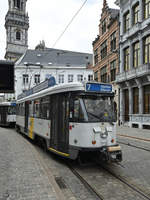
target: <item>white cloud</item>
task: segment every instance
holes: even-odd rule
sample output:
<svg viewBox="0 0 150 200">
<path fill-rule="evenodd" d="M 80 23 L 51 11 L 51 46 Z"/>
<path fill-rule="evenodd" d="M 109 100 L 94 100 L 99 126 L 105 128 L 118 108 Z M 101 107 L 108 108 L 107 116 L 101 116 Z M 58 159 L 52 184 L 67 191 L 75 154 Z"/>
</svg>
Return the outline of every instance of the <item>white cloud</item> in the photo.
<svg viewBox="0 0 150 200">
<path fill-rule="evenodd" d="M 57 0 L 53 1 L 49 0 L 27 0 L 27 10 L 29 17 L 29 21 L 28 42 L 29 48 L 32 49 L 42 40 L 46 40 L 45 41 L 47 47 L 52 47 L 52 46 L 58 38 L 79 8 L 80 8 L 84 1 L 85 0 Z M 98 34 L 98 28 L 103 0 L 88 0 L 84 6 L 61 38 L 56 45 L 55 48 L 64 49 L 82 52 L 88 52 L 92 53 L 92 42 Z M 6 32 L 4 26 L 5 21 L 5 16 L 7 12 L 8 8 L 8 0 L 0 0 L 0 7 L 3 8 L 0 12 L 0 31 L 1 29 L 0 45 L 1 49 L 0 54 L 0 58 L 4 57 L 6 45 Z M 113 4 L 114 0 L 109 0 L 109 7 L 117 7 Z"/>
</svg>

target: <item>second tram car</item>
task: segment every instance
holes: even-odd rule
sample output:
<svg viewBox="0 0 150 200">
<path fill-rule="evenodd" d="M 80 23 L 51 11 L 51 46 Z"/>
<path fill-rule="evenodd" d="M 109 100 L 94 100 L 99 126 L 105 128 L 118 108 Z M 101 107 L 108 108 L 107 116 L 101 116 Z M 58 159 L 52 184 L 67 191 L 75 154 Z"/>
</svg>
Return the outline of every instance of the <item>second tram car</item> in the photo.
<svg viewBox="0 0 150 200">
<path fill-rule="evenodd" d="M 21 95 L 18 100 L 17 104 L 16 127 L 17 131 L 25 134 L 33 140 L 43 139 L 42 140 L 47 150 L 51 151 L 61 156 L 76 160 L 82 156 L 94 157 L 101 160 L 118 162 L 122 160 L 122 151 L 116 140 L 116 116 L 114 104 L 114 93 L 112 90 L 112 85 L 101 83 L 91 82 L 75 83 L 70 83 L 57 85 L 41 90 L 42 85 L 34 88 L 25 94 Z M 43 85 L 49 85 L 49 79 L 46 84 L 43 81 Z"/>
<path fill-rule="evenodd" d="M 0 126 L 15 127 L 16 119 L 16 103 L 10 102 L 3 102 L 1 103 L 0 104 Z"/>
</svg>

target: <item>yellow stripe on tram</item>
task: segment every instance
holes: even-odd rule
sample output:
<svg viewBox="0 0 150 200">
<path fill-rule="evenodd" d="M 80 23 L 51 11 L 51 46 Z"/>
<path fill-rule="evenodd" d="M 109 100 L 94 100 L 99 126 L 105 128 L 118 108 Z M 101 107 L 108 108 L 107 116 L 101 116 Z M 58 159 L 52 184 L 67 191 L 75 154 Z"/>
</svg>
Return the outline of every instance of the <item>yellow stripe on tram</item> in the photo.
<svg viewBox="0 0 150 200">
<path fill-rule="evenodd" d="M 30 118 L 30 122 L 29 131 L 29 136 L 32 140 L 33 138 L 33 134 L 34 122 L 34 118 Z"/>
<path fill-rule="evenodd" d="M 58 151 L 52 148 L 49 148 L 49 150 L 50 150 L 64 156 L 68 157 L 69 155 L 69 154 Z"/>
</svg>

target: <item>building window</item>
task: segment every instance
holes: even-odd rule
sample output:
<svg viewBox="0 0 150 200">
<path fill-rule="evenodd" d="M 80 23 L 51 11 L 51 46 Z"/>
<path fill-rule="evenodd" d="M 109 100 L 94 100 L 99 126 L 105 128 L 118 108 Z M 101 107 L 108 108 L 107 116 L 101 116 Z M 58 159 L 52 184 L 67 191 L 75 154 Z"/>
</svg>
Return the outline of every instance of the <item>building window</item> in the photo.
<svg viewBox="0 0 150 200">
<path fill-rule="evenodd" d="M 147 19 L 150 15 L 150 0 L 144 0 L 144 18 Z"/>
<path fill-rule="evenodd" d="M 74 75 L 70 74 L 68 76 L 68 82 L 73 82 L 73 76 Z"/>
<path fill-rule="evenodd" d="M 144 86 L 144 114 L 150 114 L 150 85 L 146 85 L 148 86 Z"/>
<path fill-rule="evenodd" d="M 104 43 L 102 43 L 101 48 L 101 59 L 105 58 L 107 55 L 107 41 L 106 39 Z"/>
<path fill-rule="evenodd" d="M 127 47 L 124 51 L 124 71 L 128 71 L 130 67 L 129 66 L 129 47 Z"/>
<path fill-rule="evenodd" d="M 138 114 L 139 112 L 139 89 L 137 88 L 133 88 L 133 114 Z"/>
<path fill-rule="evenodd" d="M 102 82 L 106 83 L 107 81 L 107 66 L 105 66 L 101 68 L 100 72 L 101 78 L 101 82 Z"/>
<path fill-rule="evenodd" d="M 124 104 L 125 108 L 124 106 L 125 112 L 125 117 L 124 115 L 125 119 L 124 117 L 125 121 L 129 121 L 129 93 L 128 89 L 125 89 L 124 92 L 125 106 Z"/>
<path fill-rule="evenodd" d="M 137 24 L 139 21 L 139 4 L 136 4 L 133 8 L 133 24 Z"/>
<path fill-rule="evenodd" d="M 77 81 L 81 82 L 82 80 L 83 82 L 83 75 L 77 75 Z"/>
<path fill-rule="evenodd" d="M 29 80 L 29 78 L 28 74 L 23 74 L 23 83 L 24 85 L 28 84 Z"/>
<path fill-rule="evenodd" d="M 110 37 L 111 41 L 110 44 L 111 42 L 111 51 L 115 50 L 116 48 L 116 32 L 115 32 L 113 33 L 112 34 Z"/>
<path fill-rule="evenodd" d="M 127 32 L 129 29 L 129 18 L 130 16 L 128 11 L 124 16 L 124 32 Z"/>
<path fill-rule="evenodd" d="M 116 78 L 116 60 L 115 60 L 110 63 L 111 77 L 111 81 L 114 81 Z"/>
<path fill-rule="evenodd" d="M 16 34 L 16 40 L 21 40 L 21 35 L 20 31 L 17 31 Z"/>
<path fill-rule="evenodd" d="M 21 2 L 21 10 L 23 10 L 24 4 L 25 3 Z"/>
<path fill-rule="evenodd" d="M 94 60 L 95 66 L 98 62 L 98 50 L 97 48 L 94 52 Z"/>
<path fill-rule="evenodd" d="M 93 81 L 93 75 L 88 75 L 88 81 Z"/>
<path fill-rule="evenodd" d="M 59 79 L 58 82 L 60 83 L 64 83 L 64 75 L 59 75 Z"/>
<path fill-rule="evenodd" d="M 106 20 L 105 18 L 102 22 L 102 33 L 103 35 L 106 31 Z"/>
<path fill-rule="evenodd" d="M 35 84 L 39 84 L 40 82 L 40 74 L 35 74 L 34 76 L 34 80 Z"/>
<path fill-rule="evenodd" d="M 97 70 L 94 74 L 94 80 L 98 82 L 98 72 Z"/>
<path fill-rule="evenodd" d="M 139 42 L 136 42 L 133 46 L 133 65 L 135 68 L 139 66 L 140 55 L 140 51 Z"/>
<path fill-rule="evenodd" d="M 20 9 L 20 0 L 14 0 L 14 7 Z"/>
<path fill-rule="evenodd" d="M 145 64 L 150 63 L 150 36 L 149 36 L 145 38 L 144 41 L 144 62 Z"/>
</svg>

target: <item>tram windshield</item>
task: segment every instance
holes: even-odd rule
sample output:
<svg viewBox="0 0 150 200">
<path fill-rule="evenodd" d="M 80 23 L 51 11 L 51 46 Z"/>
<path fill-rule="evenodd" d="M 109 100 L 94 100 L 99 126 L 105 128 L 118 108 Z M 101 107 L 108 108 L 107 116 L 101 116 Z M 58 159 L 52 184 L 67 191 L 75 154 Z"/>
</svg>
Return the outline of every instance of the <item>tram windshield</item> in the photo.
<svg viewBox="0 0 150 200">
<path fill-rule="evenodd" d="M 80 96 L 74 100 L 74 117 L 75 121 L 79 121 L 98 122 L 115 122 L 116 120 L 116 109 L 114 105 L 114 98 L 112 97 L 93 96 L 92 96 Z"/>
</svg>

